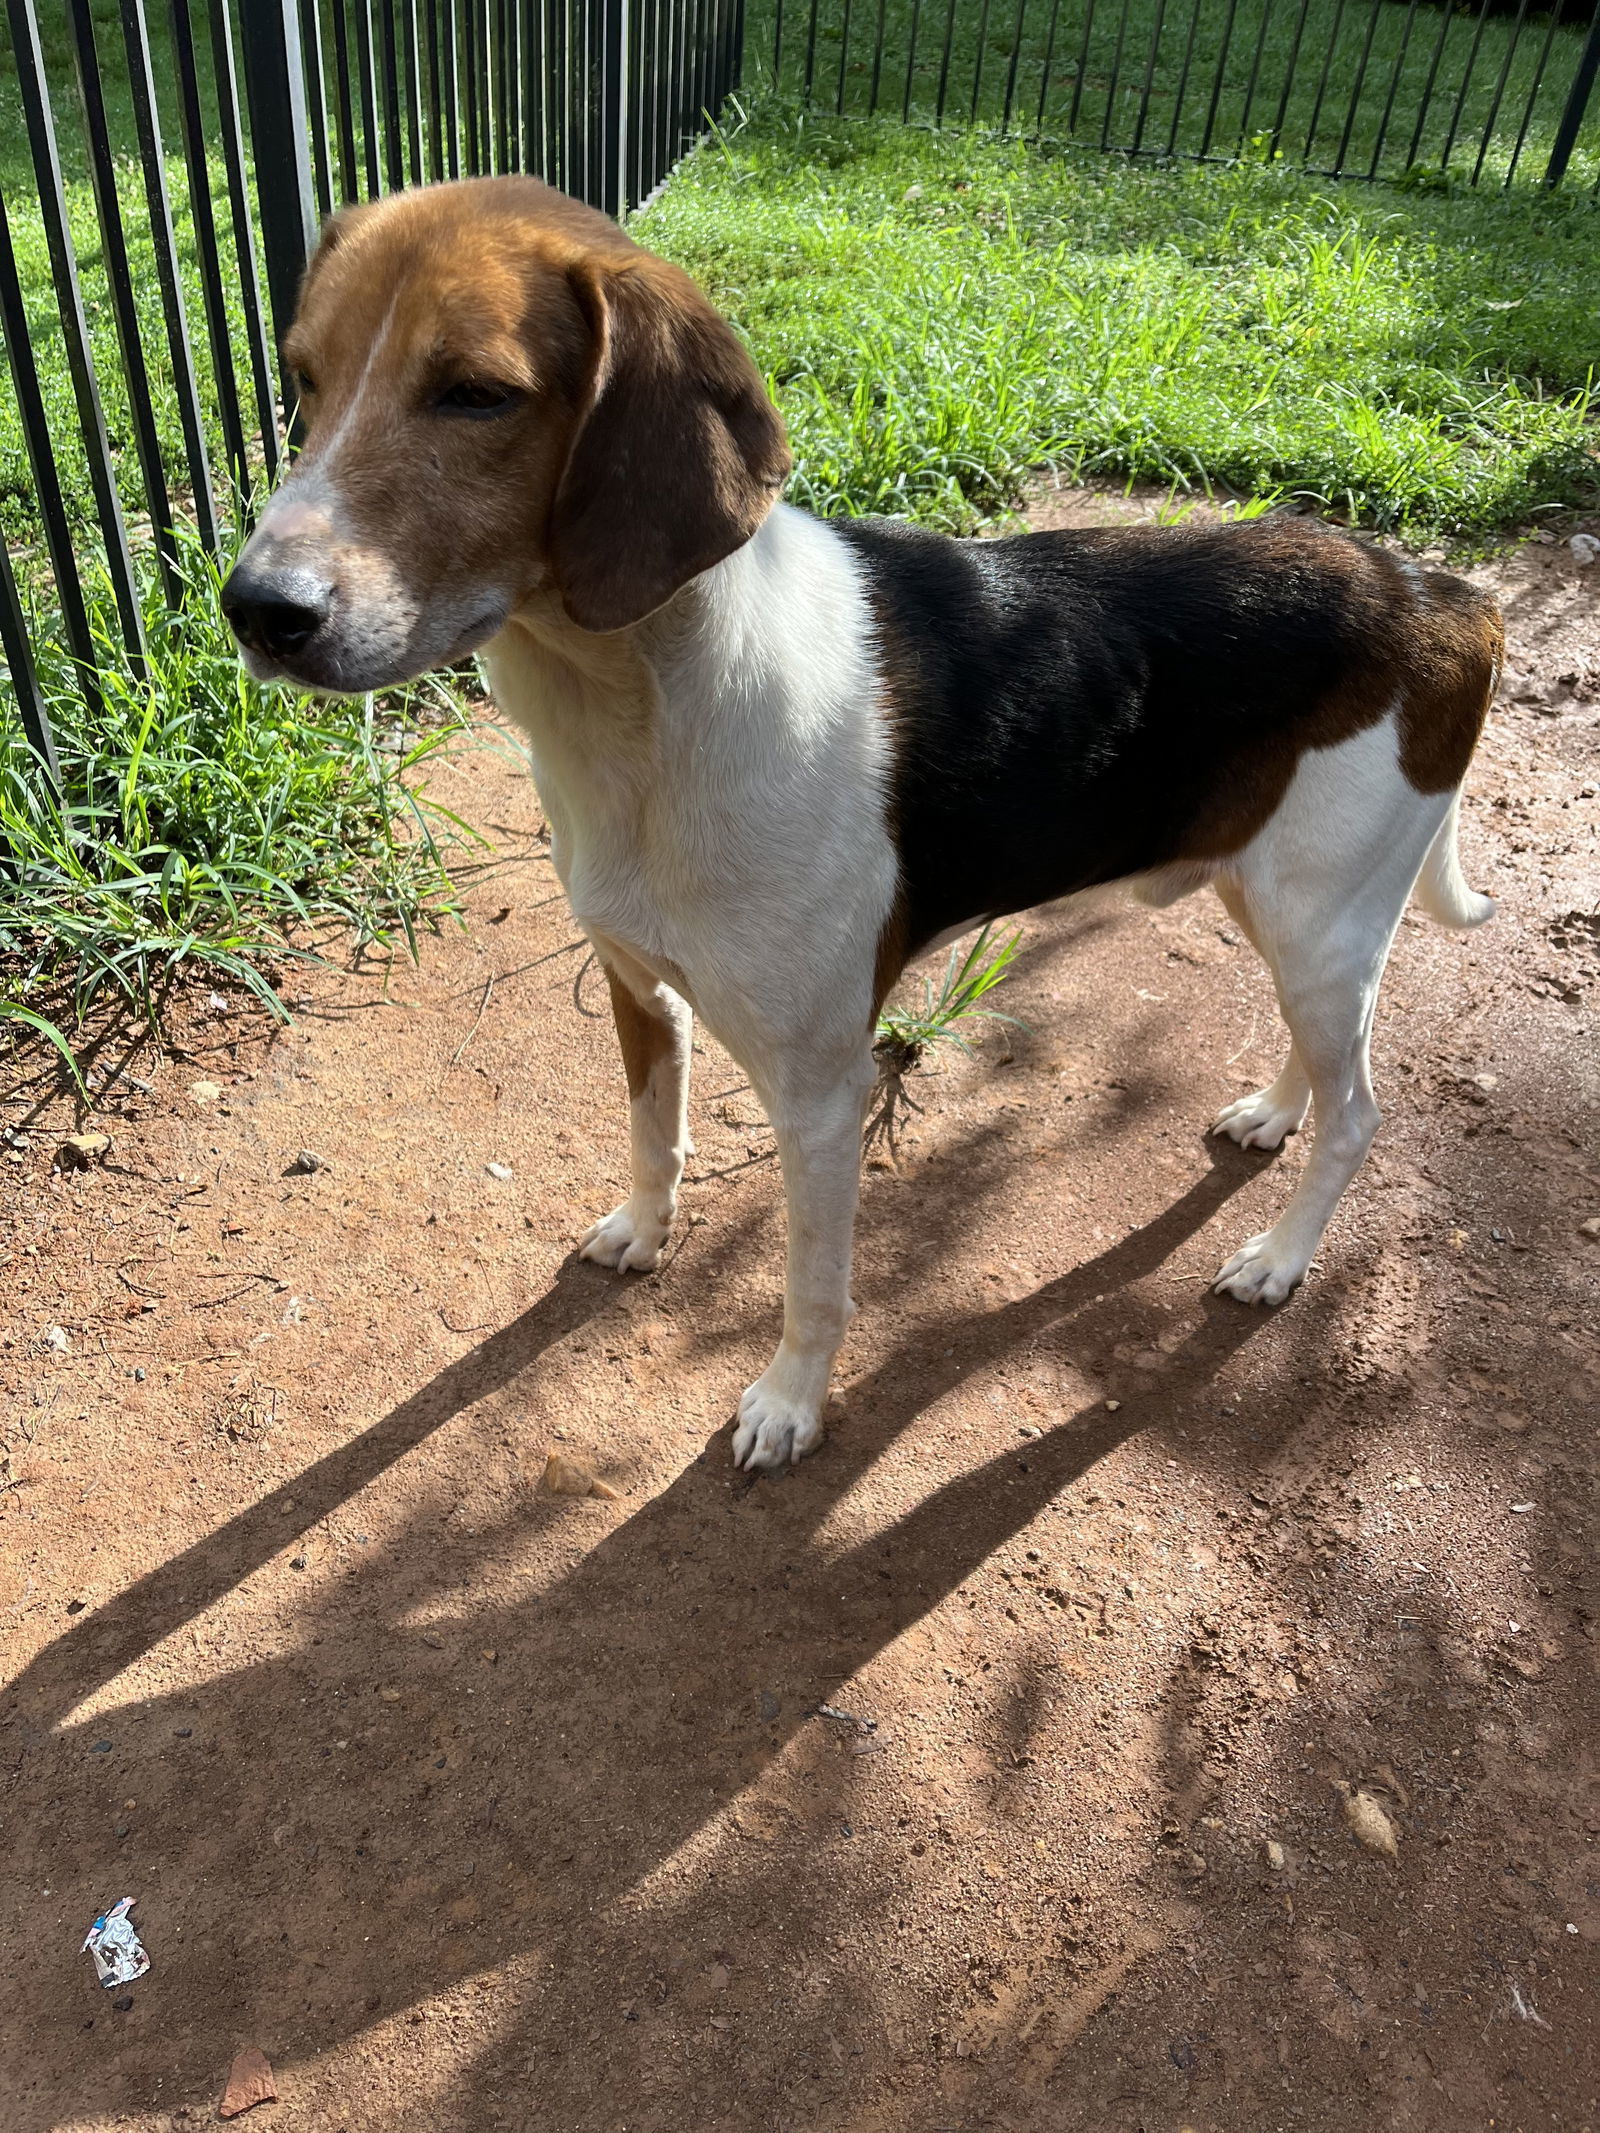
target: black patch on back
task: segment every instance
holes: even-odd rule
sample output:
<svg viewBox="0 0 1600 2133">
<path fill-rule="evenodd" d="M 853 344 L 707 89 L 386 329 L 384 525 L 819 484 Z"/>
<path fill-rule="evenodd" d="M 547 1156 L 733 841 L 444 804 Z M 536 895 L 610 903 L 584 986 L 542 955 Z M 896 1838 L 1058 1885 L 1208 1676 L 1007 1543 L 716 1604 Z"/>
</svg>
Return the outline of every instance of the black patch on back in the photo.
<svg viewBox="0 0 1600 2133">
<path fill-rule="evenodd" d="M 1215 528 L 1062 532 L 965 542 L 884 520 L 835 522 L 864 567 L 878 626 L 880 667 L 896 750 L 891 824 L 900 852 L 905 955 L 950 927 L 1019 910 L 1172 861 L 1238 850 L 1280 798 L 1301 747 L 1340 740 L 1383 714 L 1397 684 L 1414 579 L 1382 552 L 1297 519 Z"/>
</svg>

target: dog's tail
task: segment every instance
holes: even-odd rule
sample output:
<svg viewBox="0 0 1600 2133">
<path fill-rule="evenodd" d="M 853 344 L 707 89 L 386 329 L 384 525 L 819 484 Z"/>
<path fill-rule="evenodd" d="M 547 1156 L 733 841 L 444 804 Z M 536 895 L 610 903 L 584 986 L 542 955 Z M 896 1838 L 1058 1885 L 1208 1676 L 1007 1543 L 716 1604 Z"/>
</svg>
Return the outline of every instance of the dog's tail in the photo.
<svg viewBox="0 0 1600 2133">
<path fill-rule="evenodd" d="M 1460 931 L 1476 927 L 1494 916 L 1497 907 L 1493 899 L 1470 889 L 1462 872 L 1458 847 L 1458 825 L 1460 796 L 1457 792 L 1425 857 L 1414 890 L 1416 900 L 1426 914 L 1440 925 Z"/>
</svg>

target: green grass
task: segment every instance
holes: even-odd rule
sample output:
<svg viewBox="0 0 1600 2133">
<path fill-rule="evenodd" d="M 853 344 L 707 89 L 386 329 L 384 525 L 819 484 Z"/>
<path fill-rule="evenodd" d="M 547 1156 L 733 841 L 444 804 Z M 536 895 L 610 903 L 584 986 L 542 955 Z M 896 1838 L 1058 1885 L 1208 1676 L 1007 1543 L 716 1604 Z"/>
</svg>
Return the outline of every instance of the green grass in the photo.
<svg viewBox="0 0 1600 2133">
<path fill-rule="evenodd" d="M 1006 978 L 1020 942 L 1020 933 L 1013 933 L 992 946 L 994 927 L 985 925 L 964 950 L 959 944 L 951 950 L 941 979 L 923 978 L 920 1000 L 908 1000 L 885 1008 L 876 1025 L 874 1049 L 888 1070 L 901 1073 L 914 1069 L 930 1050 L 949 1044 L 963 1051 L 970 1051 L 970 1023 L 1015 1020 L 982 1003 Z"/>
<path fill-rule="evenodd" d="M 638 237 L 691 270 L 745 333 L 788 421 L 798 463 L 790 495 L 823 513 L 890 512 L 965 531 L 1011 506 L 1041 465 L 1088 477 L 1304 493 L 1356 521 L 1419 535 L 1477 536 L 1553 506 L 1593 503 L 1597 492 L 1589 382 L 1595 355 L 1592 292 L 1600 283 L 1600 212 L 1582 197 L 1333 184 L 1276 164 L 1162 166 L 879 122 L 824 119 L 771 104 L 694 155 L 635 227 Z"/>
<path fill-rule="evenodd" d="M 244 988 L 276 1016 L 284 1011 L 271 975 L 284 960 L 311 954 L 322 930 L 338 926 L 361 944 L 413 943 L 418 923 L 454 908 L 441 842 L 471 833 L 428 802 L 417 773 L 463 723 L 451 698 L 431 684 L 376 705 L 299 698 L 253 685 L 241 671 L 218 602 L 219 570 L 191 538 L 183 548 L 190 603 L 174 616 L 152 591 L 147 601 L 148 673 L 136 681 L 117 658 L 109 591 L 98 593 L 94 609 L 105 656 L 102 711 L 92 714 L 58 640 L 42 633 L 42 680 L 61 758 L 62 790 L 55 794 L 14 724 L 0 720 L 0 908 L 0 1019 L 70 1036 L 98 1009 L 130 1010 L 156 1027 L 174 982 L 190 973 Z"/>
</svg>

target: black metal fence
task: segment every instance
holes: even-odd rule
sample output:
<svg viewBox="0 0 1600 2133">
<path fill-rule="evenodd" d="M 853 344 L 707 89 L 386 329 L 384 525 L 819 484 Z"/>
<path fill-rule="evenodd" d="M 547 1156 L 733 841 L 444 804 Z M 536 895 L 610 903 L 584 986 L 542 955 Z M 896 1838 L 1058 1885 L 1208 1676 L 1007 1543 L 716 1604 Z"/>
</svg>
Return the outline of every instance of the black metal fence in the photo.
<svg viewBox="0 0 1600 2133">
<path fill-rule="evenodd" d="M 906 121 L 981 127 L 1061 139 L 1135 156 L 1216 159 L 1278 154 L 1327 176 L 1457 175 L 1471 183 L 1562 182 L 1573 162 L 1600 62 L 1600 4 L 1591 0 L 1246 0 L 769 0 L 751 20 L 750 57 L 767 82 L 810 105 L 845 115 L 891 114 Z M 1584 182 L 1597 177 L 1592 152 L 1584 157 Z"/>
<path fill-rule="evenodd" d="M 4 0 L 10 48 L 0 47 L 0 318 L 11 391 L 0 403 L 0 652 L 25 733 L 53 771 L 56 763 L 40 672 L 46 637 L 59 638 L 91 706 L 108 659 L 142 665 L 151 572 L 170 606 L 183 601 L 182 525 L 213 552 L 281 460 L 286 410 L 276 356 L 318 218 L 337 206 L 437 178 L 528 170 L 612 213 L 637 203 L 656 185 L 723 102 L 739 74 L 744 0 L 148 0 Z"/>
</svg>

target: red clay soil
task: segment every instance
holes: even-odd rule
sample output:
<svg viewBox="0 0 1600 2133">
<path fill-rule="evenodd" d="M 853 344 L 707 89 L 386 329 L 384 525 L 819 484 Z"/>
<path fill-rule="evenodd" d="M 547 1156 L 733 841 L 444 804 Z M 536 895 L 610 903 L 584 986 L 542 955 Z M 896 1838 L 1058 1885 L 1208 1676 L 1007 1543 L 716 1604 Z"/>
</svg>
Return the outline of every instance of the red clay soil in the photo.
<svg viewBox="0 0 1600 2133">
<path fill-rule="evenodd" d="M 1003 1005 L 1022 1020 L 925 1076 L 901 1169 L 868 1171 L 853 1326 L 826 1447 L 780 1480 L 733 1473 L 729 1418 L 776 1337 L 783 1233 L 770 1135 L 741 1077 L 708 1041 L 697 1063 L 695 1156 L 677 1248 L 656 1277 L 624 1280 L 573 1260 L 574 1238 L 622 1189 L 625 1095 L 601 985 L 555 889 L 531 784 L 499 745 L 466 754 L 434 788 L 493 835 L 503 856 L 415 968 L 311 975 L 293 1029 L 270 1040 L 236 1000 L 196 1015 L 185 1046 L 100 1109 L 112 1153 L 86 1172 L 51 1174 L 65 1111 L 5 1114 L 28 1138 L 0 1158 L 6 1223 L 0 1518 L 0 2082 L 5 2132 L 184 2125 L 212 2117 L 236 2052 L 263 2049 L 280 2093 L 242 2123 L 300 2133 L 968 2133 L 1600 2128 L 1594 1555 L 1597 1391 L 1600 652 L 1588 575 L 1556 544 L 1491 567 L 1513 627 L 1511 685 L 1474 774 L 1463 834 L 1469 877 L 1504 901 L 1496 924 L 1465 940 L 1408 919 L 1398 942 L 1375 1045 L 1387 1126 L 1303 1293 L 1273 1315 L 1210 1296 L 1206 1278 L 1283 1200 L 1303 1154 L 1253 1157 L 1203 1134 L 1219 1104 L 1275 1072 L 1281 1040 L 1264 975 L 1213 900 L 1032 915 Z M 153 1966 L 126 1994 L 101 1992 L 79 1944 L 96 1912 L 130 1894 Z M 591 1463 L 616 1500 L 546 1496 L 536 1484 L 550 1450 Z M 1363 1790 L 1393 1834 L 1393 1858 L 1360 1842 L 1346 1800 Z"/>
</svg>

